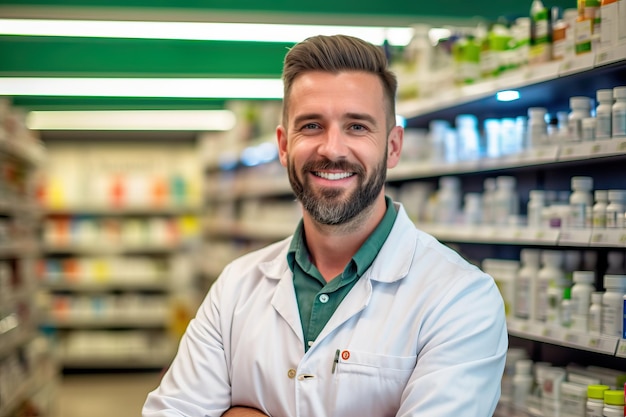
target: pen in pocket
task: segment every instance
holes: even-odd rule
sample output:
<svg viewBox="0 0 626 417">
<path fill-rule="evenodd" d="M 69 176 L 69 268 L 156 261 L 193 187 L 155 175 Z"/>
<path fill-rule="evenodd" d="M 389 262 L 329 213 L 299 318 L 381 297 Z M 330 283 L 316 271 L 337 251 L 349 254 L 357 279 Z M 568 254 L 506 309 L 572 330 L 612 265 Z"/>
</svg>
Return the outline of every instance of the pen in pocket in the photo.
<svg viewBox="0 0 626 417">
<path fill-rule="evenodd" d="M 333 362 L 331 373 L 334 373 L 336 369 L 337 365 L 339 361 L 340 349 L 337 349 L 335 355 Z"/>
</svg>

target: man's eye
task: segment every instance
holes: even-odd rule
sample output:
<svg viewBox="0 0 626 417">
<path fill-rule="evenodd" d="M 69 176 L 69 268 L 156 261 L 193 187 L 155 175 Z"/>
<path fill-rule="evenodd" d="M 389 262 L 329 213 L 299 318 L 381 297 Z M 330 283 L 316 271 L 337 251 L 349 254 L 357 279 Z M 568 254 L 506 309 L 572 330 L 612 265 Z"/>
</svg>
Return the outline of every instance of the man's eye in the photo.
<svg viewBox="0 0 626 417">
<path fill-rule="evenodd" d="M 366 131 L 367 129 L 364 125 L 358 124 L 354 124 L 350 126 L 350 129 L 354 131 Z"/>
<path fill-rule="evenodd" d="M 308 123 L 302 126 L 302 130 L 309 130 L 318 129 L 319 127 L 319 125 L 315 123 Z"/>
</svg>

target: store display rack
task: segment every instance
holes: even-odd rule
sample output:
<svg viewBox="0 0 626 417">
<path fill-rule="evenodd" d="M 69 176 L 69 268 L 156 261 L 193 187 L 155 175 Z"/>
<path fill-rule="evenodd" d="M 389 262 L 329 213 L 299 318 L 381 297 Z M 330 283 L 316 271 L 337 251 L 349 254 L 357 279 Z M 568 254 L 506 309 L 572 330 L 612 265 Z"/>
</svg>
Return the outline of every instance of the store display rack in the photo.
<svg viewBox="0 0 626 417">
<path fill-rule="evenodd" d="M 24 132 L 18 132 L 0 139 L 0 225 L 0 417 L 14 415 L 24 404 L 44 415 L 48 415 L 54 406 L 54 391 L 57 385 L 58 366 L 51 349 L 37 330 L 38 311 L 35 300 L 39 285 L 35 275 L 35 266 L 39 252 L 37 230 L 41 220 L 41 211 L 35 200 L 33 180 L 44 157 L 45 150 L 37 139 Z"/>
<path fill-rule="evenodd" d="M 46 312 L 40 324 L 55 342 L 63 369 L 122 369 L 163 368 L 172 359 L 177 343 L 177 335 L 172 330 L 175 318 L 175 296 L 185 280 L 176 286 L 175 258 L 186 251 L 185 223 L 197 218 L 199 211 L 197 207 L 175 206 L 130 207 L 69 207 L 45 210 L 43 252 L 45 256 L 40 267 L 40 280 L 45 294 L 44 301 Z"/>
</svg>

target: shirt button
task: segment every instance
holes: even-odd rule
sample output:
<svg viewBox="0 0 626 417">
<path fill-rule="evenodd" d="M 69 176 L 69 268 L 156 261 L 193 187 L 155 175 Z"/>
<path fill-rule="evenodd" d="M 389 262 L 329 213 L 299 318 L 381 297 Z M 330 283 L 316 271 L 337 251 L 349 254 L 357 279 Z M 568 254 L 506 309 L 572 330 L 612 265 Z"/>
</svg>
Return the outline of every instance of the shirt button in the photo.
<svg viewBox="0 0 626 417">
<path fill-rule="evenodd" d="M 322 303 L 327 303 L 329 300 L 329 296 L 326 294 L 321 294 L 319 297 L 319 301 Z"/>
<path fill-rule="evenodd" d="M 296 375 L 296 370 L 294 369 L 289 369 L 288 373 L 288 377 L 291 379 L 293 379 Z"/>
</svg>

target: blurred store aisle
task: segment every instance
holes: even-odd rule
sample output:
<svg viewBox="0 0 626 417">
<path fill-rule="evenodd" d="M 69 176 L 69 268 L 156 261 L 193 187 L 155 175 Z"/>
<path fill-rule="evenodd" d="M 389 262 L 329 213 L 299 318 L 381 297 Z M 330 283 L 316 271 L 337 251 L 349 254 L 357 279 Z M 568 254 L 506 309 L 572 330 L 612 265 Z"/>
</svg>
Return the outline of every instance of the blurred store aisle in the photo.
<svg viewBox="0 0 626 417">
<path fill-rule="evenodd" d="M 136 417 L 140 416 L 142 406 L 148 392 L 156 387 L 160 379 L 160 373 L 115 373 L 111 374 L 73 374 L 63 375 L 58 390 L 57 417 Z"/>
</svg>

